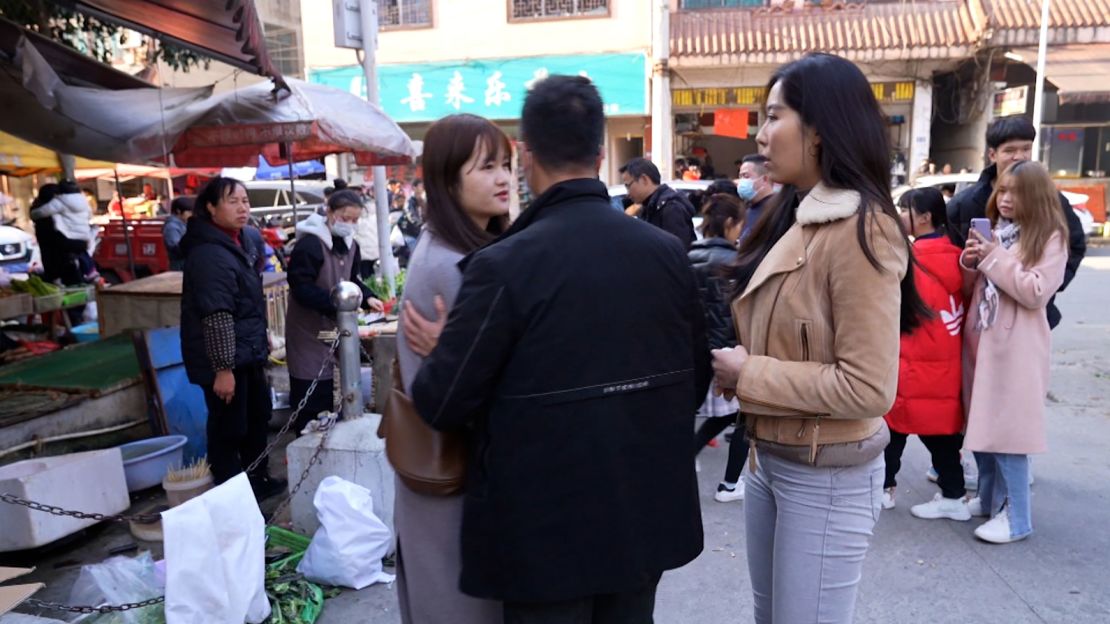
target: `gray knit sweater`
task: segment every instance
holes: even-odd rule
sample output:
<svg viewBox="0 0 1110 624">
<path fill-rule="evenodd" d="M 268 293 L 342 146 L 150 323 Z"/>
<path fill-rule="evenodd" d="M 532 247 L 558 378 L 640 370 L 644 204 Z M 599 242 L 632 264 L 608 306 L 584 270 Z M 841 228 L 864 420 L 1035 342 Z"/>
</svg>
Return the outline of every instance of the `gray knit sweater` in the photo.
<svg viewBox="0 0 1110 624">
<path fill-rule="evenodd" d="M 425 318 L 434 319 L 436 313 L 434 299 L 436 295 L 443 296 L 448 310 L 453 305 L 462 281 L 462 273 L 456 265 L 465 255 L 448 246 L 425 227 L 410 259 L 405 285 L 403 300 L 413 305 Z M 399 331 L 397 339 L 397 350 L 405 393 L 411 392 L 411 386 L 423 359 L 408 347 L 403 331 Z"/>
</svg>

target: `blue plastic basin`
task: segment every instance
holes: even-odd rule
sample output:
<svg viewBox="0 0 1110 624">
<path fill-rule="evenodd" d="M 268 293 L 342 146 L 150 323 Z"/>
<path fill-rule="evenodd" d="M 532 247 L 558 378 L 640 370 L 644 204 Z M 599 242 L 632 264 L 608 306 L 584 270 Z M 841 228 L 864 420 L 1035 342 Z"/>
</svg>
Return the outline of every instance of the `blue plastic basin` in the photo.
<svg viewBox="0 0 1110 624">
<path fill-rule="evenodd" d="M 184 435 L 170 435 L 133 442 L 120 446 L 126 481 L 129 493 L 160 485 L 167 472 L 172 468 L 182 467 L 183 449 L 188 440 Z"/>
</svg>

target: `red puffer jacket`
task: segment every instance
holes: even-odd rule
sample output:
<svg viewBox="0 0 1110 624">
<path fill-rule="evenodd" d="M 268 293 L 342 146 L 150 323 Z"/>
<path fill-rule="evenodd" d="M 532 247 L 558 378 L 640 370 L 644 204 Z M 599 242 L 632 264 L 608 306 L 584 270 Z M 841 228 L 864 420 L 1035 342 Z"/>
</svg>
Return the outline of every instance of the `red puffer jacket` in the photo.
<svg viewBox="0 0 1110 624">
<path fill-rule="evenodd" d="M 916 286 L 924 302 L 936 315 L 914 331 L 901 337 L 899 381 L 895 403 L 885 418 L 891 429 L 904 434 L 941 435 L 960 433 L 965 428 L 961 399 L 962 368 L 961 364 L 962 332 L 965 314 L 965 304 L 962 293 L 962 275 L 957 262 L 961 251 L 944 235 L 916 240 L 913 249 L 918 265 L 914 269 Z"/>
</svg>

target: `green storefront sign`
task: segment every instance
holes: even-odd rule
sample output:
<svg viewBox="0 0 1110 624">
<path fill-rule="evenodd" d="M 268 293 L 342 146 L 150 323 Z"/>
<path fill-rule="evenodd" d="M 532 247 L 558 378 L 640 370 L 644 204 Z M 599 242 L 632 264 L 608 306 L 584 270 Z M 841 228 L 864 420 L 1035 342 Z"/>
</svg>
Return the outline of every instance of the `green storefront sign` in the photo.
<svg viewBox="0 0 1110 624">
<path fill-rule="evenodd" d="M 494 59 L 379 66 L 380 101 L 383 108 L 396 122 L 417 122 L 432 121 L 453 113 L 470 113 L 493 119 L 519 119 L 525 94 L 535 81 L 554 74 L 582 75 L 590 78 L 600 90 L 607 116 L 647 114 L 646 95 L 646 56 L 640 52 L 596 55 L 550 56 L 504 59 Z M 336 68 L 309 70 L 309 81 L 341 89 L 362 97 L 366 95 L 364 74 L 360 65 Z"/>
</svg>

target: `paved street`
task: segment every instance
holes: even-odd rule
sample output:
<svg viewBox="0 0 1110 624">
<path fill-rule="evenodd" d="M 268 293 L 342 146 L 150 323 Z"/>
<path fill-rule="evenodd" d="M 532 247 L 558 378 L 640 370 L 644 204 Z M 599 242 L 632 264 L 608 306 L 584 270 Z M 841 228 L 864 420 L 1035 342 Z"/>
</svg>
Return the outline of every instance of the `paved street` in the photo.
<svg viewBox="0 0 1110 624">
<path fill-rule="evenodd" d="M 1101 623 L 1110 622 L 1110 491 L 1110 406 L 1104 403 L 1110 391 L 1110 249 L 1093 249 L 1070 290 L 1058 300 L 1066 319 L 1056 332 L 1052 387 L 1048 416 L 1050 453 L 1034 460 L 1034 536 L 1023 542 L 999 547 L 977 541 L 971 533 L 979 522 L 921 521 L 909 515 L 909 506 L 930 499 L 937 489 L 923 478 L 929 462 L 925 448 L 913 437 L 907 448 L 900 480 L 898 509 L 883 512 L 865 568 L 856 621 L 860 623 Z M 723 470 L 726 450 L 723 446 L 701 453 L 701 484 L 706 541 L 704 553 L 687 567 L 664 575 L 657 598 L 657 623 L 751 622 L 752 608 L 743 534 L 743 503 L 719 504 L 711 495 Z M 320 624 L 367 622 L 383 624 L 398 622 L 393 587 L 377 586 L 329 600 Z"/>
</svg>

